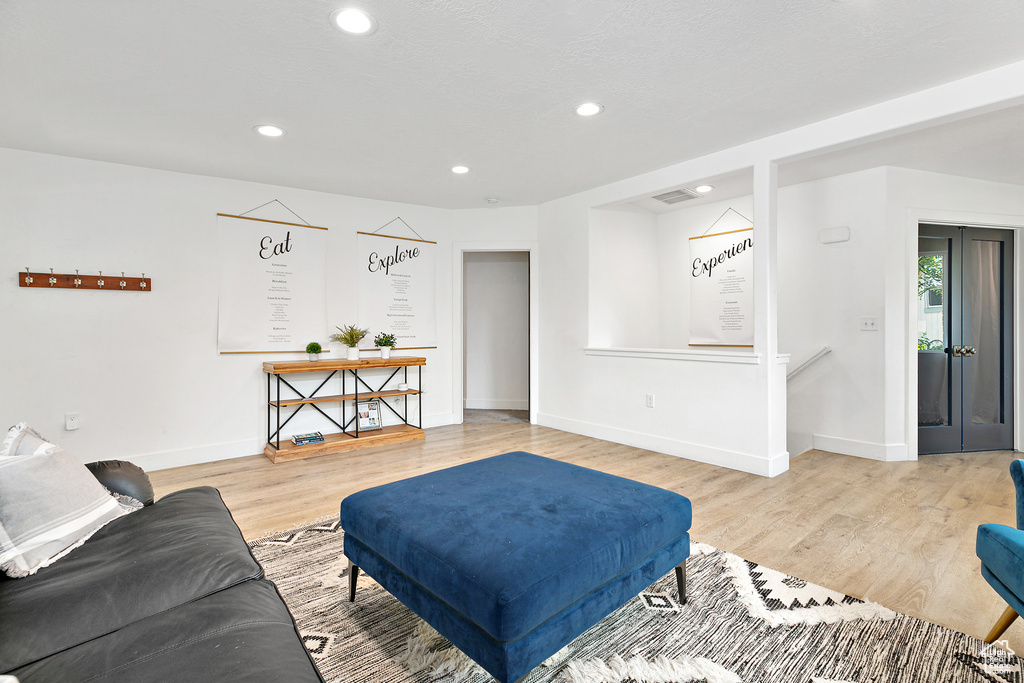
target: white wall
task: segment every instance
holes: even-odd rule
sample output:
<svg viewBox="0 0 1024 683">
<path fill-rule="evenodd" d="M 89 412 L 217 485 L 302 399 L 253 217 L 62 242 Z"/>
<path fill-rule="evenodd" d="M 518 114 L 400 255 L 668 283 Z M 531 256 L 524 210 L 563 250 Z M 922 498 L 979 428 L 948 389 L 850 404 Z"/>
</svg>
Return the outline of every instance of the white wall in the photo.
<svg viewBox="0 0 1024 683">
<path fill-rule="evenodd" d="M 4 249 L 0 251 L 0 311 L 7 322 L 0 348 L 5 388 L 0 397 L 0 417 L 10 424 L 23 419 L 85 461 L 106 458 L 126 458 L 152 469 L 263 452 L 266 428 L 264 359 L 286 360 L 289 355 L 217 355 L 217 285 L 216 212 L 239 214 L 277 198 L 311 224 L 329 228 L 327 283 L 328 325 L 356 322 L 356 230 L 372 231 L 399 215 L 425 238 L 437 241 L 437 349 L 421 352 L 426 356 L 424 418 L 427 427 L 453 421 L 452 234 L 464 234 L 467 226 L 446 210 L 18 151 L 0 148 L 0 217 Z M 153 292 L 143 294 L 18 288 L 15 272 L 29 266 L 35 271 L 144 274 L 153 278 Z M 504 239 L 533 239 L 536 233 L 532 210 L 489 210 Z M 71 432 L 63 431 L 64 412 L 80 412 L 81 429 Z M 285 220 L 288 213 L 257 213 L 253 216 Z M 485 227 L 478 239 L 490 240 Z"/>
<path fill-rule="evenodd" d="M 880 168 L 782 188 L 779 193 L 779 347 L 792 354 L 791 367 L 795 367 L 827 345 L 832 351 L 787 382 L 788 409 L 787 430 L 788 450 L 795 455 L 816 446 L 836 452 L 885 459 L 884 411 L 886 374 L 883 331 L 860 331 L 861 317 L 885 318 L 886 242 L 885 213 L 886 171 Z M 849 227 L 850 241 L 828 244 L 819 242 L 820 230 L 842 226 Z"/>
<path fill-rule="evenodd" d="M 544 330 L 540 371 L 545 380 L 541 385 L 538 422 L 547 426 L 751 472 L 773 476 L 785 470 L 788 461 L 785 453 L 771 452 L 767 437 L 770 415 L 764 404 L 764 375 L 768 363 L 749 352 L 605 352 L 591 342 L 588 309 L 591 303 L 590 287 L 595 281 L 589 258 L 596 246 L 589 243 L 595 234 L 593 217 L 606 218 L 609 212 L 592 210 L 622 197 L 613 188 L 604 188 L 541 205 L 539 214 L 541 261 L 540 321 Z M 604 287 L 627 287 L 631 279 L 628 272 L 616 274 Z M 645 407 L 647 393 L 655 394 L 655 409 Z M 657 222 L 654 218 L 654 256 L 657 264 Z M 619 245 L 620 253 L 629 253 L 636 245 Z M 652 221 L 644 219 L 639 227 L 646 232 Z M 656 345 L 642 342 L 637 345 L 646 350 Z"/>
<path fill-rule="evenodd" d="M 1024 226 L 1024 188 L 889 166 L 784 188 L 779 192 L 779 313 L 780 347 L 792 353 L 794 366 L 826 345 L 833 351 L 788 382 L 788 450 L 796 454 L 812 448 L 888 461 L 916 458 L 916 241 L 918 216 L 972 223 L 997 223 L 1015 215 Z M 850 227 L 850 241 L 826 245 L 818 242 L 818 230 L 839 226 Z M 879 318 L 880 330 L 872 333 L 859 330 L 862 316 Z"/>
<path fill-rule="evenodd" d="M 464 289 L 465 407 L 472 409 L 502 409 L 529 410 L 529 252 L 501 251 L 496 252 L 467 252 L 464 256 Z"/>
<path fill-rule="evenodd" d="M 1018 448 L 1022 446 L 1021 433 L 1024 429 L 1020 376 L 1023 359 L 1020 353 L 1024 312 L 1020 273 L 1024 271 L 1024 253 L 1021 249 L 1024 224 L 1024 187 L 899 168 L 887 168 L 886 226 L 889 238 L 886 253 L 886 292 L 885 355 L 887 371 L 885 423 L 885 437 L 889 443 L 900 442 L 907 444 L 907 457 L 916 459 L 917 435 L 916 278 L 917 231 L 919 222 L 950 222 L 958 224 L 1011 226 L 1016 228 L 1016 328 L 1015 391 L 1017 396 L 1015 440 Z"/>
<path fill-rule="evenodd" d="M 626 208 L 590 211 L 589 227 L 589 345 L 608 347 L 656 347 L 661 345 L 659 325 L 660 295 L 657 221 L 655 214 L 642 210 Z"/>
<path fill-rule="evenodd" d="M 832 352 L 787 383 L 787 451 L 798 454 L 812 447 L 879 460 L 905 460 L 915 454 L 916 414 L 908 415 L 909 406 L 916 406 L 916 380 L 906 358 L 917 336 L 908 324 L 913 256 L 907 230 L 915 215 L 999 220 L 1007 214 L 1024 215 L 1024 190 L 1018 187 L 893 168 L 878 168 L 780 189 L 778 203 L 778 322 L 780 351 L 792 354 L 794 366 L 827 345 Z M 587 293 L 578 284 L 587 266 L 579 254 L 613 255 L 613 241 L 581 248 L 583 239 L 607 238 L 617 230 L 593 223 L 611 212 L 588 210 L 615 194 L 595 191 L 542 206 L 540 219 L 545 281 L 556 283 L 542 293 L 542 319 L 546 325 L 561 324 L 558 344 L 546 344 L 541 373 L 557 372 L 561 382 L 544 385 L 541 397 L 541 423 L 593 436 L 765 474 L 774 456 L 764 448 L 765 406 L 760 402 L 757 366 L 717 363 L 684 353 L 602 354 L 586 350 L 588 323 L 582 301 L 587 301 L 591 316 L 603 314 L 595 305 L 594 293 L 620 290 L 629 280 L 629 273 L 600 280 L 590 268 Z M 746 216 L 753 206 L 751 196 L 659 215 L 654 249 L 658 256 L 659 343 L 635 343 L 644 348 L 678 349 L 686 346 L 688 293 L 675 268 L 688 237 L 701 233 L 730 205 Z M 850 228 L 849 242 L 820 244 L 819 230 L 841 226 Z M 876 333 L 860 330 L 862 317 L 878 318 L 881 328 Z M 658 406 L 653 410 L 642 407 L 645 394 L 655 393 Z M 589 345 L 596 347 L 595 324 L 591 319 Z"/>
<path fill-rule="evenodd" d="M 537 217 L 538 211 L 536 206 L 519 206 L 521 207 L 469 209 L 453 211 L 451 218 L 451 238 L 454 243 L 462 245 L 469 244 L 480 244 L 486 247 L 496 243 L 519 242 L 535 242 L 537 238 Z"/>
</svg>

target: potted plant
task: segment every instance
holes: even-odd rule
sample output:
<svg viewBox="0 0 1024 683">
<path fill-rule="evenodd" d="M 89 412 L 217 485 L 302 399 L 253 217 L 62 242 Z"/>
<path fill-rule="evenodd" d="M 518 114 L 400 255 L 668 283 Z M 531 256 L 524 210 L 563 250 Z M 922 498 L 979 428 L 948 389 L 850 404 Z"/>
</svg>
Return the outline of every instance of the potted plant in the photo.
<svg viewBox="0 0 1024 683">
<path fill-rule="evenodd" d="M 330 336 L 331 341 L 338 342 L 348 347 L 347 356 L 347 360 L 359 360 L 359 354 L 358 344 L 367 334 L 369 330 L 359 328 L 353 325 L 346 325 L 344 328 L 336 327 L 340 332 Z"/>
<path fill-rule="evenodd" d="M 382 359 L 390 358 L 392 349 L 396 345 L 397 341 L 395 335 L 381 331 L 374 339 L 374 345 L 380 348 L 381 356 Z"/>
<path fill-rule="evenodd" d="M 316 342 L 310 342 L 306 347 L 306 351 L 308 355 L 309 361 L 318 361 L 322 348 L 320 344 Z"/>
</svg>

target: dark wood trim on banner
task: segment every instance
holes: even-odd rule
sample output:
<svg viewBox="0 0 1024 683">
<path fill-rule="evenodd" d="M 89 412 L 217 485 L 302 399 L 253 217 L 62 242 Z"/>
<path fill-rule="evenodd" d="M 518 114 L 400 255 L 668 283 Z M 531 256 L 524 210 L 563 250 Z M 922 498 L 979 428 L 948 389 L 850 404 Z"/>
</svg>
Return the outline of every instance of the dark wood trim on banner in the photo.
<svg viewBox="0 0 1024 683">
<path fill-rule="evenodd" d="M 216 213 L 217 216 L 227 217 L 245 220 L 264 222 L 283 225 L 307 228 L 322 230 L 329 230 L 325 227 L 314 226 L 306 224 L 299 224 L 287 222 L 242 216 L 220 213 Z"/>
<path fill-rule="evenodd" d="M 437 245 L 437 242 L 433 241 L 388 235 L 384 234 L 372 233 L 357 231 L 357 235 L 363 235 L 386 238 L 426 243 Z M 435 348 L 433 347 L 424 347 L 427 348 Z"/>
<path fill-rule="evenodd" d="M 718 348 L 722 347 L 733 348 L 752 348 L 755 346 L 752 344 L 743 345 L 733 344 L 688 344 L 688 346 L 693 347 L 713 347 Z"/>
<path fill-rule="evenodd" d="M 753 227 L 750 228 L 738 229 L 724 232 L 697 236 L 689 238 L 689 240 L 702 239 L 707 237 L 711 237 L 724 235 L 747 231 L 753 231 Z"/>
<path fill-rule="evenodd" d="M 264 351 L 220 351 L 218 355 L 234 355 L 257 354 L 268 354 L 291 353 L 299 353 L 303 354 L 308 353 L 303 349 L 297 349 L 295 350 L 286 350 Z M 330 351 L 325 349 L 319 353 L 330 353 Z"/>
</svg>

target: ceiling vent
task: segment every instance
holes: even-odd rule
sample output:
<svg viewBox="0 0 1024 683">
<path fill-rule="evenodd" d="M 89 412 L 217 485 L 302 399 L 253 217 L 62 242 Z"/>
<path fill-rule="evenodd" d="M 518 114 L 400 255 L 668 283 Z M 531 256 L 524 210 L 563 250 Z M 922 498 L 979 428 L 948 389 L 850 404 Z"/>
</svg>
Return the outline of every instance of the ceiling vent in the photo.
<svg viewBox="0 0 1024 683">
<path fill-rule="evenodd" d="M 702 195 L 685 188 L 679 189 L 653 196 L 652 198 L 667 204 L 673 204 L 698 198 Z"/>
</svg>

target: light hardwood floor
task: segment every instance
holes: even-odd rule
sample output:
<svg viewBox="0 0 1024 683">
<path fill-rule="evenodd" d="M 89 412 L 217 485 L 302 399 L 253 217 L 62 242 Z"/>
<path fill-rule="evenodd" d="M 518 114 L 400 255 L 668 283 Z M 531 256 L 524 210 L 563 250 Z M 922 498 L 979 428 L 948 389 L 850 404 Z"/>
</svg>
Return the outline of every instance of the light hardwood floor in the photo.
<svg viewBox="0 0 1024 683">
<path fill-rule="evenodd" d="M 887 463 L 814 451 L 792 458 L 789 472 L 769 479 L 528 424 L 502 423 L 448 426 L 427 430 L 427 440 L 275 465 L 261 455 L 150 473 L 158 496 L 198 484 L 218 487 L 247 539 L 337 512 L 340 499 L 357 490 L 513 450 L 524 450 L 674 490 L 692 499 L 694 515 L 691 537 L 792 575 L 982 638 L 1006 606 L 981 578 L 974 550 L 977 525 L 990 521 L 1014 525 L 1014 492 L 1007 467 L 1016 454 L 1005 452 L 927 456 L 917 462 Z M 1019 619 L 1006 634 L 1015 652 L 1024 652 L 1024 627 Z"/>
</svg>

